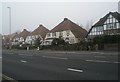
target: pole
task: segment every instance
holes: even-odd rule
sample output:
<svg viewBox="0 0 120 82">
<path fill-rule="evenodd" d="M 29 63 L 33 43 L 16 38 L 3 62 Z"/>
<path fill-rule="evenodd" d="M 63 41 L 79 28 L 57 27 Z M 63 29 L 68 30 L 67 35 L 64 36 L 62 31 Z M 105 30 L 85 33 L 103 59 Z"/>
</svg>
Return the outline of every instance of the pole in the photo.
<svg viewBox="0 0 120 82">
<path fill-rule="evenodd" d="M 11 7 L 7 7 L 9 10 L 9 33 L 11 36 Z M 11 48 L 11 37 L 10 39 L 10 50 Z"/>
</svg>

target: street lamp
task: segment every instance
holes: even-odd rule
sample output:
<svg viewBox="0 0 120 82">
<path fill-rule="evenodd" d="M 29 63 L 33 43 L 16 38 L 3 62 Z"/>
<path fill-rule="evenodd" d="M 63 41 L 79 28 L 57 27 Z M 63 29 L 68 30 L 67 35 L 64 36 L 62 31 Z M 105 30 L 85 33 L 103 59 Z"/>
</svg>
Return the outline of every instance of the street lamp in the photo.
<svg viewBox="0 0 120 82">
<path fill-rule="evenodd" d="M 11 36 L 11 7 L 7 7 L 9 10 L 9 33 Z M 11 37 L 10 39 L 10 50 L 11 48 Z"/>
</svg>

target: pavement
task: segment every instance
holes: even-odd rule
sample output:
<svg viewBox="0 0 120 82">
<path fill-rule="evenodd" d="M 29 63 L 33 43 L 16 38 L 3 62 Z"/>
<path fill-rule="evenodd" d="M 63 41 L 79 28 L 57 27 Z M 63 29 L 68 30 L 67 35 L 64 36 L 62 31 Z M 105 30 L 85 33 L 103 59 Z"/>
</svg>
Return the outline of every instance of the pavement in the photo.
<svg viewBox="0 0 120 82">
<path fill-rule="evenodd" d="M 24 50 L 3 50 L 2 57 L 2 73 L 16 80 L 118 80 L 118 71 L 119 57 L 117 52 L 112 52 L 94 51 L 42 51 L 28 50 L 30 51 Z"/>
</svg>

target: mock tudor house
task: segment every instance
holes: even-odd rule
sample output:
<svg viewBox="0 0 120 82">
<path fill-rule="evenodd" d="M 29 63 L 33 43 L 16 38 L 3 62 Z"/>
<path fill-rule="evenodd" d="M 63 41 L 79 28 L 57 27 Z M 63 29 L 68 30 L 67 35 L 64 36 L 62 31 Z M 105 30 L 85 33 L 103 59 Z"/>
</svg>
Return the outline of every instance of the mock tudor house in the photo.
<svg viewBox="0 0 120 82">
<path fill-rule="evenodd" d="M 96 23 L 92 26 L 88 33 L 87 37 L 92 39 L 93 38 L 96 36 L 109 35 L 115 35 L 120 34 L 120 14 L 117 12 L 110 12 L 103 17 Z"/>
<path fill-rule="evenodd" d="M 25 29 L 23 29 L 23 31 L 18 34 L 17 33 L 15 37 L 14 35 L 13 42 L 12 41 L 13 45 L 22 44 L 20 45 L 25 44 L 26 38 L 30 33 L 30 32 Z"/>
<path fill-rule="evenodd" d="M 27 36 L 26 41 L 26 43 L 34 45 L 36 39 L 39 38 L 40 38 L 42 43 L 40 44 L 43 45 L 44 45 L 44 40 L 46 35 L 49 31 L 47 28 L 42 25 L 38 25 L 40 26 L 37 28 Z"/>
<path fill-rule="evenodd" d="M 45 44 L 47 45 L 51 45 L 51 41 L 52 42 L 54 38 L 61 38 L 70 44 L 78 43 L 83 37 L 84 39 L 87 34 L 87 31 L 80 26 L 76 24 L 67 18 L 64 18 L 64 20 L 56 26 L 48 33 L 47 34 L 45 38 Z"/>
</svg>

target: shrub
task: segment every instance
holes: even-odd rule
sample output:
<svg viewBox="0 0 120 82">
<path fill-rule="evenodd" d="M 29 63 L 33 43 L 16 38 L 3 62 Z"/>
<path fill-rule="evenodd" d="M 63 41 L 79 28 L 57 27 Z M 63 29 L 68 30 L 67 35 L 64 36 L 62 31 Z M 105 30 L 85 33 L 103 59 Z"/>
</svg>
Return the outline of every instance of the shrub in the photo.
<svg viewBox="0 0 120 82">
<path fill-rule="evenodd" d="M 66 44 L 64 40 L 59 38 L 55 38 L 54 40 L 53 38 L 52 45 L 52 46 L 65 45 Z"/>
</svg>

